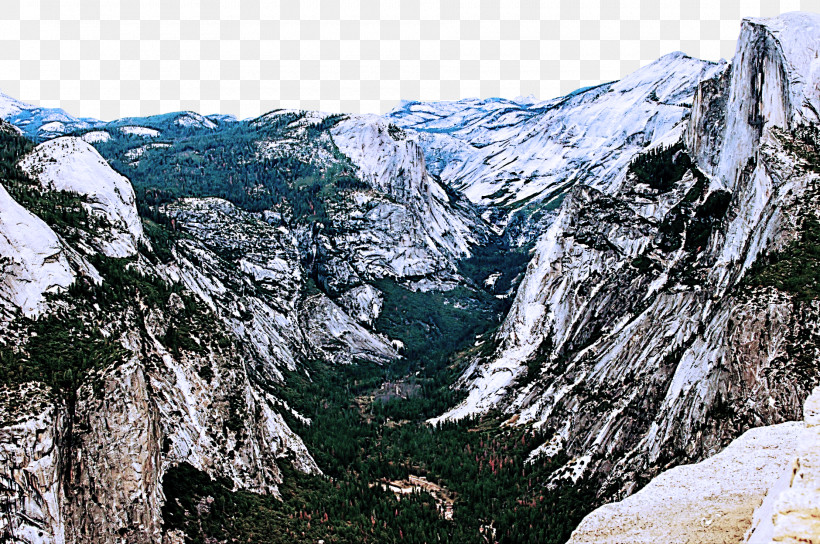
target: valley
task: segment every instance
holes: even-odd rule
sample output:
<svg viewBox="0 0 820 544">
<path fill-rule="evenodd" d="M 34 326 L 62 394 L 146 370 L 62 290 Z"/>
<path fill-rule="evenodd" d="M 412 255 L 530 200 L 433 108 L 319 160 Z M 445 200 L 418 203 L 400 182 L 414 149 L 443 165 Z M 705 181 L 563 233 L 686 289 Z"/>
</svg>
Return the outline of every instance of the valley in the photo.
<svg viewBox="0 0 820 544">
<path fill-rule="evenodd" d="M 351 115 L 278 109 L 251 120 L 185 112 L 104 122 L 0 99 L 0 335 L 0 539 L 17 544 L 95 542 L 178 544 L 226 542 L 564 543 L 623 538 L 634 543 L 656 541 L 657 525 L 634 522 L 651 511 L 670 518 L 669 542 L 703 541 L 792 542 L 816 526 L 816 389 L 820 383 L 820 303 L 818 297 L 820 142 L 820 16 L 792 12 L 773 19 L 745 19 L 733 61 L 712 63 L 674 52 L 619 80 L 548 100 L 469 99 L 451 102 L 404 102 L 386 115 Z M 669 510 L 669 495 L 684 505 L 710 504 L 709 523 Z M 713 487 L 688 485 L 696 477 L 708 478 Z"/>
</svg>

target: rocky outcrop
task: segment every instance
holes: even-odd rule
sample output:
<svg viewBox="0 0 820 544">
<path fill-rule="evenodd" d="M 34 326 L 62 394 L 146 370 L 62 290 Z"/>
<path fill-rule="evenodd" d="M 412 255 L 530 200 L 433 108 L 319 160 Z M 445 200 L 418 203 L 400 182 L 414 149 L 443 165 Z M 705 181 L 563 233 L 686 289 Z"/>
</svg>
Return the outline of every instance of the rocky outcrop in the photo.
<svg viewBox="0 0 820 544">
<path fill-rule="evenodd" d="M 14 201 L 4 187 L 0 186 L 0 270 L 0 308 L 8 317 L 19 311 L 28 316 L 34 316 L 42 310 L 45 295 L 65 290 L 74 280 L 75 275 L 69 260 L 70 252 L 46 223 Z"/>
<path fill-rule="evenodd" d="M 303 268 L 296 237 L 288 229 L 268 222 L 262 214 L 250 213 L 222 199 L 181 199 L 165 207 L 162 211 L 175 221 L 175 227 L 189 235 L 173 245 L 174 259 L 163 268 L 169 276 L 182 282 L 192 291 L 198 294 L 236 336 L 245 350 L 249 352 L 255 362 L 253 366 L 264 378 L 282 382 L 284 371 L 296 370 L 298 362 L 306 356 L 310 349 L 299 325 L 298 306 L 307 278 Z"/>
<path fill-rule="evenodd" d="M 350 363 L 358 361 L 365 361 L 383 364 L 398 358 L 399 355 L 387 338 L 369 331 L 356 322 L 337 305 L 323 294 L 315 294 L 304 301 L 301 312 L 306 333 L 315 349 L 327 360 L 337 363 Z"/>
<path fill-rule="evenodd" d="M 337 301 L 346 311 L 349 315 L 364 325 L 371 326 L 381 313 L 384 304 L 382 295 L 376 288 L 371 285 L 364 285 L 354 288 L 344 293 Z"/>
<path fill-rule="evenodd" d="M 174 219 L 178 228 L 191 235 L 190 239 L 179 240 L 174 247 L 175 259 L 164 268 L 171 278 L 178 278 L 201 297 L 234 333 L 255 362 L 252 366 L 263 377 L 280 383 L 284 382 L 284 372 L 296 370 L 302 362 L 310 357 L 323 357 L 330 361 L 348 363 L 356 359 L 384 363 L 399 357 L 387 340 L 365 329 L 340 306 L 321 293 L 308 294 L 308 280 L 296 232 L 268 220 L 265 215 L 247 212 L 223 199 L 182 199 L 162 209 Z M 364 299 L 378 292 L 368 284 L 353 289 Z M 350 306 L 349 312 L 356 314 L 373 315 L 375 302 L 371 301 L 369 309 Z"/>
<path fill-rule="evenodd" d="M 752 521 L 753 514 L 771 486 L 777 482 L 795 451 L 797 438 L 804 427 L 799 423 L 784 423 L 779 425 L 749 430 L 718 454 L 700 463 L 675 467 L 662 473 L 638 492 L 621 501 L 605 505 L 586 516 L 570 538 L 568 544 L 594 543 L 599 544 L 653 544 L 659 542 L 670 544 L 735 544 L 741 542 Z"/>
<path fill-rule="evenodd" d="M 783 473 L 778 484 L 771 488 L 766 498 L 756 512 L 754 525 L 747 533 L 745 542 L 751 544 L 758 542 L 765 543 L 820 543 L 820 464 L 817 460 L 820 456 L 820 389 L 816 389 L 805 403 L 804 412 L 805 425 L 795 441 L 796 452 L 793 460 Z"/>
<path fill-rule="evenodd" d="M 408 134 L 378 116 L 355 116 L 342 120 L 329 131 L 338 150 L 357 167 L 356 174 L 366 188 L 357 189 L 345 199 L 330 203 L 328 213 L 332 221 L 332 228 L 316 231 L 313 243 L 317 276 L 329 293 L 337 295 L 375 279 L 386 278 L 426 278 L 433 284 L 445 285 L 458 279 L 456 264 L 459 259 L 469 256 L 472 246 L 486 242 L 489 230 L 476 209 L 462 196 L 447 189 L 439 180 L 429 174 L 421 148 Z"/>
<path fill-rule="evenodd" d="M 162 318 L 130 308 L 108 317 L 115 320 L 103 331 L 123 344 L 125 359 L 93 372 L 74 395 L 24 386 L 9 389 L 0 410 L 0 479 L 0 503 L 6 505 L 4 533 L 15 542 L 161 542 L 162 477 L 168 467 L 183 462 L 216 476 L 227 477 L 239 487 L 263 493 L 277 493 L 282 478 L 278 463 L 286 461 L 302 472 L 320 472 L 301 440 L 289 429 L 280 414 L 283 404 L 251 380 L 235 346 L 220 340 L 225 335 L 208 312 L 195 318 L 191 332 L 201 347 L 173 350 L 165 345 L 170 324 L 178 326 L 186 320 L 179 302 L 172 296 Z M 88 309 L 80 306 L 74 312 L 98 323 L 101 315 L 87 315 Z"/>
<path fill-rule="evenodd" d="M 648 544 L 661 541 L 672 543 L 736 543 L 763 544 L 771 542 L 810 543 L 820 540 L 820 488 L 817 477 L 816 460 L 820 446 L 820 438 L 817 431 L 820 390 L 816 388 L 805 404 L 804 420 L 749 430 L 716 455 L 700 463 L 676 467 L 662 473 L 638 492 L 621 501 L 605 505 L 586 516 L 572 535 L 568 544 L 579 543 Z"/>
<path fill-rule="evenodd" d="M 21 169 L 49 190 L 73 193 L 84 196 L 83 206 L 94 216 L 105 218 L 105 227 L 94 230 L 93 239 L 98 245 L 97 250 L 110 257 L 124 257 L 136 255 L 139 244 L 147 244 L 136 206 L 136 197 L 130 182 L 113 170 L 92 146 L 79 138 L 65 137 L 52 140 L 39 145 L 19 163 Z"/>
<path fill-rule="evenodd" d="M 820 543 L 820 390 L 816 389 L 814 393 L 807 401 L 805 406 L 806 428 L 800 436 L 797 455 L 792 468 L 789 488 L 779 495 L 774 505 L 774 513 L 772 541 L 792 544 L 801 543 Z"/>
</svg>

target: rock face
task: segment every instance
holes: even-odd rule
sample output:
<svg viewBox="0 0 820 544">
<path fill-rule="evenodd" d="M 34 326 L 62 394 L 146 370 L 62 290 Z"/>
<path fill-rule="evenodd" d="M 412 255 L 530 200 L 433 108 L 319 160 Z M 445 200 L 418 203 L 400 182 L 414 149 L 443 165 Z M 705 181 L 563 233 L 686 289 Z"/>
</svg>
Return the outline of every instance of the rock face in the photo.
<svg viewBox="0 0 820 544">
<path fill-rule="evenodd" d="M 359 175 L 367 184 L 407 206 L 412 223 L 406 226 L 402 237 L 393 244 L 396 251 L 408 252 L 408 248 L 402 247 L 407 242 L 423 241 L 428 251 L 459 258 L 469 255 L 471 246 L 480 241 L 484 225 L 465 202 L 459 202 L 460 196 L 446 190 L 444 186 L 428 172 L 421 147 L 403 131 L 376 116 L 352 117 L 338 124 L 331 132 L 334 141 L 339 148 L 359 169 Z M 388 210 L 378 213 L 380 221 L 386 218 Z M 418 275 L 424 270 L 414 270 L 413 274 Z"/>
<path fill-rule="evenodd" d="M 0 392 L 0 401 L 4 408 L 0 422 L 0 494 L 5 508 L 0 518 L 0 534 L 12 542 L 33 542 L 53 544 L 66 542 L 64 511 L 64 488 L 62 484 L 62 471 L 65 461 L 60 445 L 62 441 L 65 427 L 65 406 L 55 405 L 47 390 L 36 385 L 18 388 L 3 388 Z"/>
<path fill-rule="evenodd" d="M 331 228 L 314 233 L 311 241 L 317 278 L 329 293 L 338 295 L 362 286 L 375 279 L 390 278 L 399 280 L 423 278 L 439 286 L 458 281 L 456 264 L 459 259 L 469 256 L 471 247 L 486 242 L 488 230 L 477 209 L 459 194 L 450 191 L 436 178 L 429 174 L 421 147 L 403 131 L 376 116 L 355 116 L 343 120 L 334 126 L 329 133 L 339 150 L 357 169 L 356 175 L 363 184 L 345 199 L 329 204 L 328 213 L 332 222 Z"/>
<path fill-rule="evenodd" d="M 165 268 L 167 274 L 182 281 L 189 289 L 198 294 L 232 331 L 257 363 L 256 368 L 265 378 L 281 381 L 283 371 L 297 369 L 297 364 L 309 351 L 306 338 L 299 327 L 298 307 L 306 276 L 302 267 L 296 239 L 289 230 L 269 224 L 262 215 L 247 212 L 224 200 L 212 199 L 180 199 L 163 209 L 190 238 L 180 240 L 174 247 L 175 257 Z"/>
<path fill-rule="evenodd" d="M 793 422 L 749 430 L 718 454 L 697 464 L 678 466 L 662 473 L 641 490 L 622 501 L 604 505 L 587 516 L 573 533 L 568 544 L 594 543 L 599 544 L 653 544 L 661 541 L 670 544 L 684 544 L 694 542 L 702 544 L 735 544 L 741 542 L 752 521 L 754 511 L 790 463 L 803 427 L 800 423 Z"/>
<path fill-rule="evenodd" d="M 810 369 L 817 354 L 817 302 L 805 303 L 772 288 L 754 289 L 744 283 L 744 275 L 761 254 L 778 250 L 799 235 L 802 217 L 814 216 L 817 175 L 801 154 L 794 135 L 817 126 L 818 86 L 804 83 L 814 78 L 813 64 L 820 38 L 820 22 L 815 14 L 788 14 L 772 20 L 745 20 L 732 66 L 715 67 L 712 78 L 699 85 L 686 133 L 677 147 L 645 150 L 645 155 L 665 156 L 668 166 L 681 165 L 673 184 L 633 173 L 607 187 L 575 186 L 548 231 L 541 237 L 507 319 L 497 335 L 495 354 L 474 361 L 460 381 L 468 398 L 442 418 L 455 419 L 494 408 L 519 417 L 518 422 L 555 427 L 571 457 L 583 462 L 586 474 L 604 479 L 607 493 L 628 492 L 667 465 L 707 458 L 750 427 L 798 419 L 802 403 L 818 379 Z"/>
<path fill-rule="evenodd" d="M 371 285 L 362 285 L 346 292 L 339 300 L 339 304 L 343 306 L 349 315 L 361 323 L 367 325 L 372 325 L 381 313 L 384 304 L 381 294 L 376 288 Z"/>
<path fill-rule="evenodd" d="M 369 361 L 379 363 L 385 363 L 400 357 L 388 339 L 367 330 L 357 323 L 337 305 L 323 294 L 318 294 L 306 299 L 301 308 L 305 329 L 315 348 L 328 360 L 338 363 L 351 363 L 355 361 Z"/>
<path fill-rule="evenodd" d="M 45 295 L 66 289 L 74 280 L 74 273 L 70 265 L 68 250 L 60 241 L 57 235 L 39 218 L 15 202 L 4 187 L 0 186 L 0 208 L 3 212 L 0 218 L 0 265 L 2 272 L 0 279 L 0 307 L 3 312 L 13 313 L 19 310 L 28 316 L 34 316 L 41 310 Z"/>
<path fill-rule="evenodd" d="M 84 205 L 91 214 L 104 218 L 108 225 L 107 232 L 96 231 L 95 236 L 99 244 L 99 250 L 109 257 L 125 257 L 135 255 L 139 244 L 146 243 L 141 222 L 136 207 L 136 200 L 133 188 L 128 180 L 114 171 L 91 145 L 78 138 L 65 137 L 51 140 L 36 147 L 29 156 L 20 161 L 20 167 L 33 178 L 38 179 L 45 189 L 82 195 L 85 199 Z"/>
<path fill-rule="evenodd" d="M 806 401 L 804 409 L 805 425 L 795 442 L 796 450 L 794 458 L 776 486 L 771 488 L 766 498 L 755 514 L 755 523 L 748 532 L 744 542 L 751 544 L 756 542 L 799 543 L 820 543 L 820 464 L 817 459 L 820 454 L 820 389 L 816 389 Z"/>
</svg>

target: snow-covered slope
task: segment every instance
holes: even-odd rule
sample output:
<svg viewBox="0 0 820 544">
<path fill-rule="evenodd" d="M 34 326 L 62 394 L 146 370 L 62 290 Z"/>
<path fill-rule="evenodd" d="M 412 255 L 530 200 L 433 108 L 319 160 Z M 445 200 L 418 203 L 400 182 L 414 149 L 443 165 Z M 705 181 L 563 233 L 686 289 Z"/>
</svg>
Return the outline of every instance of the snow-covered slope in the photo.
<svg viewBox="0 0 820 544">
<path fill-rule="evenodd" d="M 106 232 L 95 233 L 100 243 L 100 248 L 108 257 L 124 257 L 136 254 L 138 245 L 146 242 L 141 222 L 136 207 L 136 198 L 133 188 L 127 179 L 115 172 L 91 145 L 79 138 L 61 137 L 41 144 L 20 162 L 20 167 L 33 178 L 38 179 L 45 188 L 57 191 L 64 191 L 81 195 L 86 199 L 84 205 L 90 213 L 105 218 L 109 226 Z"/>
<path fill-rule="evenodd" d="M 453 419 L 494 409 L 521 416 L 518 421 L 556 427 L 571 457 L 586 460 L 588 473 L 607 477 L 625 490 L 633 489 L 639 474 L 653 473 L 669 463 L 700 459 L 713 453 L 749 427 L 798 418 L 802 402 L 819 377 L 806 370 L 820 345 L 815 326 L 819 308 L 773 288 L 753 289 L 743 284 L 743 275 L 762 252 L 780 249 L 799 234 L 803 218 L 816 216 L 818 174 L 804 157 L 814 144 L 795 136 L 819 128 L 814 105 L 820 91 L 810 84 L 815 71 L 805 58 L 814 58 L 820 36 L 820 15 L 789 14 L 770 20 L 745 20 L 732 67 L 716 67 L 698 89 L 683 149 L 666 155 L 669 166 L 690 153 L 695 162 L 668 188 L 631 175 L 605 187 L 578 186 L 568 195 L 555 222 L 541 238 L 510 311 L 496 338 L 495 354 L 473 362 L 460 381 L 468 399 L 442 417 Z"/>
<path fill-rule="evenodd" d="M 185 111 L 142 117 L 128 117 L 107 122 L 91 118 L 77 118 L 58 108 L 43 108 L 26 103 L 0 92 L 0 118 L 16 126 L 31 139 L 37 142 L 48 140 L 62 136 L 91 131 L 90 143 L 107 140 L 114 134 L 133 135 L 155 137 L 167 131 L 172 132 L 201 129 L 211 130 L 236 121 L 236 117 L 225 115 L 205 116 L 195 112 Z"/>
<path fill-rule="evenodd" d="M 617 82 L 581 90 L 561 98 L 537 103 L 522 103 L 500 99 L 426 103 L 406 102 L 386 115 L 393 124 L 419 132 L 418 139 L 432 172 L 449 185 L 462 191 L 472 202 L 515 208 L 531 202 L 554 200 L 576 184 L 585 184 L 603 189 L 617 183 L 623 176 L 626 166 L 635 153 L 666 138 L 688 116 L 697 83 L 720 70 L 722 66 L 689 57 L 680 53 L 671 53 Z"/>
<path fill-rule="evenodd" d="M 0 92 L 0 117 L 18 127 L 28 136 L 36 141 L 48 139 L 78 130 L 85 130 L 95 126 L 101 122 L 95 119 L 73 117 L 60 108 L 42 108 L 25 103 Z"/>
</svg>

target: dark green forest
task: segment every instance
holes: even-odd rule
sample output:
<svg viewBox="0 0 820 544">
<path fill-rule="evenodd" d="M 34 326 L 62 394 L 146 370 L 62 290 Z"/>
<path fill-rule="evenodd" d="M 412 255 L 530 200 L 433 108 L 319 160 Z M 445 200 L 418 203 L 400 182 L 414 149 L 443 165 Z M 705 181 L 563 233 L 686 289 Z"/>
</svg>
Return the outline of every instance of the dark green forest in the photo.
<svg viewBox="0 0 820 544">
<path fill-rule="evenodd" d="M 550 429 L 536 430 L 526 426 L 504 426 L 496 415 L 433 427 L 414 417 L 418 410 L 412 402 L 403 415 L 400 399 L 387 416 L 380 401 L 364 398 L 381 384 L 386 370 L 363 363 L 339 370 L 316 363 L 308 380 L 301 372 L 288 377 L 288 403 L 313 421 L 309 427 L 292 418 L 289 424 L 301 435 L 325 476 L 308 476 L 284 467 L 284 483 L 280 489 L 282 498 L 231 490 L 230 482 L 212 479 L 188 466 L 176 467 L 166 477 L 164 488 L 168 500 L 165 513 L 167 527 L 184 529 L 189 542 L 206 542 L 208 538 L 255 542 L 389 542 L 429 543 L 438 542 L 564 543 L 577 523 L 595 505 L 595 489 L 583 482 L 551 489 L 547 486 L 554 471 L 568 460 L 562 455 L 525 464 L 528 453 L 551 437 Z M 381 487 L 382 482 L 407 479 L 410 475 L 422 476 L 446 489 L 453 502 L 453 520 L 444 519 L 433 496 L 422 490 L 399 498 Z M 209 509 L 196 508 L 209 500 Z M 408 419 L 394 420 L 397 414 Z"/>
<path fill-rule="evenodd" d="M 638 182 L 646 184 L 651 188 L 661 192 L 666 192 L 672 189 L 675 185 L 693 165 L 691 159 L 684 149 L 683 143 L 679 142 L 670 146 L 657 148 L 637 155 L 629 165 L 630 172 L 636 176 Z"/>
<path fill-rule="evenodd" d="M 297 222 L 327 222 L 326 202 L 338 197 L 340 191 L 362 186 L 350 161 L 341 154 L 327 135 L 327 131 L 340 120 L 342 116 L 331 116 L 316 124 L 309 126 L 297 135 L 289 125 L 300 120 L 302 113 L 283 113 L 272 118 L 229 123 L 217 131 L 201 127 L 156 127 L 164 129 L 161 136 L 148 139 L 140 135 L 120 134 L 106 142 L 98 142 L 94 144 L 114 168 L 131 180 L 137 194 L 140 213 L 145 217 L 156 217 L 158 206 L 181 197 L 221 197 L 249 211 L 288 209 Z M 263 151 L 262 144 L 284 140 L 297 137 L 304 152 L 298 155 L 274 150 Z M 129 153 L 135 150 L 143 150 L 137 161 L 132 159 Z"/>
</svg>

